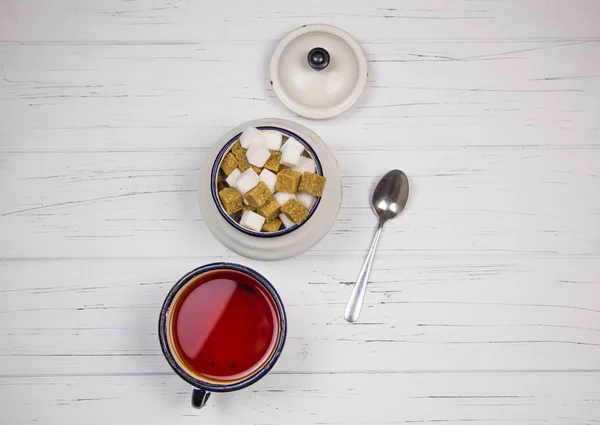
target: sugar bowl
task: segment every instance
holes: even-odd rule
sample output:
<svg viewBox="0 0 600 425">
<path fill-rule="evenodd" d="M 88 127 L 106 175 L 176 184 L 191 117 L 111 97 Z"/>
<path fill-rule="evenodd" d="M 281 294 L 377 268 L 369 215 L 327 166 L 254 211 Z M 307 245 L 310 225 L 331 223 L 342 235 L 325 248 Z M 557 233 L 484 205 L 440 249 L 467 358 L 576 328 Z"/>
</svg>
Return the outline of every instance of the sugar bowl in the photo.
<svg viewBox="0 0 600 425">
<path fill-rule="evenodd" d="M 204 220 L 212 234 L 225 246 L 235 252 L 246 257 L 261 260 L 278 260 L 298 255 L 315 245 L 332 227 L 338 214 L 341 203 L 342 191 L 339 167 L 332 152 L 319 136 L 304 126 L 291 121 L 273 118 L 267 118 L 248 122 L 235 127 L 223 136 L 209 153 L 205 166 L 201 170 L 197 194 L 199 206 Z M 259 133 L 265 134 L 269 150 L 251 146 L 254 140 L 261 137 Z"/>
</svg>

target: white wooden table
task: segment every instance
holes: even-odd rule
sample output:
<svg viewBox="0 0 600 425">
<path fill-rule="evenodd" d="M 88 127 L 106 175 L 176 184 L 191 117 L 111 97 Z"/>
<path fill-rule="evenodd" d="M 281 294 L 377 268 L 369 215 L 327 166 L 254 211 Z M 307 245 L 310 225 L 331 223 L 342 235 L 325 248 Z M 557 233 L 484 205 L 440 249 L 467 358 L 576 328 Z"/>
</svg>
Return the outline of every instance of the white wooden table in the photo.
<svg viewBox="0 0 600 425">
<path fill-rule="evenodd" d="M 0 424 L 403 424 L 407 423 L 598 424 L 600 417 L 600 2 L 591 0 L 440 1 L 347 0 L 261 1 L 105 0 L 0 0 Z M 207 150 L 223 132 L 245 120 L 275 116 L 296 120 L 315 130 L 334 149 L 343 173 L 344 201 L 336 226 L 314 249 L 295 259 L 274 263 L 251 262 L 227 251 L 211 235 L 198 214 L 194 182 Z M 190 388 L 171 372 L 160 351 L 156 335 L 158 310 L 171 284 L 192 267 L 217 260 L 241 262 L 259 270 L 274 282 L 285 303 L 290 323 L 286 347 L 274 371 L 253 387 L 233 394 L 213 396 L 208 407 L 198 412 L 189 406 Z M 275 44 L 289 30 L 316 21 L 341 26 L 360 40 L 369 60 L 370 80 L 358 106 L 337 119 L 320 122 L 299 119 L 281 105 L 268 85 L 267 64 Z M 341 316 L 376 223 L 367 201 L 377 177 L 396 166 L 410 175 L 412 194 L 406 213 L 386 227 L 360 323 L 349 325 Z"/>
</svg>

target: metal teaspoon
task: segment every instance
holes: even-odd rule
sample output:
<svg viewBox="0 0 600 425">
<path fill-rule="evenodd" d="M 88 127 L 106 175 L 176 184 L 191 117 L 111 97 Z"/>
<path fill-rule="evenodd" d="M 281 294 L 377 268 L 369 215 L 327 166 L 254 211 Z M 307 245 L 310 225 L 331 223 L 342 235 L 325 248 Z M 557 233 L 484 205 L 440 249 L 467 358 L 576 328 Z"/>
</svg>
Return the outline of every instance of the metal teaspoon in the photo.
<svg viewBox="0 0 600 425">
<path fill-rule="evenodd" d="M 409 184 L 408 179 L 404 172 L 397 170 L 392 170 L 385 174 L 378 183 L 374 191 L 372 199 L 372 207 L 379 220 L 378 227 L 374 236 L 369 252 L 361 269 L 349 300 L 346 307 L 344 317 L 349 322 L 354 322 L 358 319 L 361 309 L 375 253 L 383 227 L 386 221 L 395 217 L 401 213 L 406 205 L 409 193 Z"/>
</svg>

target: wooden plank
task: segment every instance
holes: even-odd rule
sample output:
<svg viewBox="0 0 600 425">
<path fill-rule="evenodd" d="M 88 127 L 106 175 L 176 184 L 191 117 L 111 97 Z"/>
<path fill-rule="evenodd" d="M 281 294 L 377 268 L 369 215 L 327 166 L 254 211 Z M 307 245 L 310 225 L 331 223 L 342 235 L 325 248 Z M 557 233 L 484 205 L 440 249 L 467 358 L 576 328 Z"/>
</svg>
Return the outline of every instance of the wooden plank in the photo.
<svg viewBox="0 0 600 425">
<path fill-rule="evenodd" d="M 489 148 L 482 150 L 407 151 L 400 155 L 383 155 L 379 152 L 337 152 L 343 177 L 344 193 L 342 209 L 334 228 L 315 249 L 337 253 L 341 251 L 362 252 L 368 245 L 376 220 L 368 205 L 371 190 L 378 177 L 388 169 L 399 167 L 407 173 L 411 182 L 411 195 L 407 211 L 387 226 L 381 245 L 381 251 L 423 252 L 514 253 L 545 253 L 594 255 L 599 252 L 600 227 L 591 226 L 600 212 L 600 188 L 597 165 L 600 161 L 600 149 L 549 150 L 544 148 L 510 150 Z M 201 153 L 153 152 L 85 153 L 27 154 L 21 153 L 3 154 L 0 172 L 0 195 L 4 201 L 0 206 L 2 234 L 10 243 L 0 245 L 0 257 L 109 257 L 227 255 L 228 251 L 216 242 L 202 222 L 196 203 L 196 178 L 205 158 Z"/>
<path fill-rule="evenodd" d="M 289 331 L 285 351 L 275 370 L 286 372 L 368 371 L 600 369 L 600 262 L 598 258 L 449 256 L 401 256 L 384 254 L 377 259 L 360 324 L 352 325 L 343 320 L 342 315 L 361 257 L 351 256 L 336 265 L 322 255 L 268 264 L 252 261 L 243 261 L 266 275 L 277 287 L 287 308 Z M 156 332 L 158 313 L 167 291 L 179 277 L 194 267 L 215 259 L 210 258 L 163 259 L 3 261 L 0 265 L 0 280 L 4 283 L 0 295 L 1 374 L 35 375 L 85 373 L 163 373 L 169 370 L 159 349 Z"/>
<path fill-rule="evenodd" d="M 110 45 L 0 45 L 0 95 L 7 101 L 0 105 L 0 149 L 7 151 L 93 151 L 198 149 L 211 146 L 227 129 L 253 118 L 276 116 L 299 120 L 278 101 L 269 86 L 266 66 L 272 45 L 263 41 L 228 42 L 204 40 L 190 44 Z M 411 39 L 392 43 L 383 40 L 364 43 L 370 67 L 370 77 L 364 96 L 355 108 L 337 119 L 336 123 L 303 121 L 335 148 L 384 150 L 439 149 L 490 146 L 573 146 L 598 147 L 600 138 L 596 111 L 599 94 L 600 43 L 594 41 L 560 40 L 437 40 L 418 43 Z"/>
<path fill-rule="evenodd" d="M 189 406 L 190 388 L 174 375 L 48 377 L 44 378 L 0 378 L 0 415 L 11 424 L 42 423 L 51 425 L 78 422 L 83 418 L 99 423 L 196 424 L 200 421 L 225 425 L 242 423 L 261 424 L 385 424 L 438 423 L 463 424 L 517 423 L 563 425 L 580 424 L 595 425 L 600 415 L 600 381 L 598 373 L 492 373 L 360 374 L 270 374 L 252 387 L 234 393 L 213 395 L 204 409 L 197 411 Z"/>
<path fill-rule="evenodd" d="M 539 0 L 502 2 L 486 1 L 458 1 L 430 0 L 424 4 L 417 0 L 400 3 L 387 0 L 379 0 L 366 3 L 359 0 L 322 2 L 318 0 L 310 0 L 300 4 L 291 0 L 280 0 L 275 8 L 270 2 L 238 3 L 233 7 L 226 3 L 207 4 L 195 2 L 148 0 L 143 2 L 104 1 L 100 3 L 82 3 L 75 0 L 67 0 L 59 3 L 24 0 L 3 3 L 1 11 L 0 39 L 10 42 L 50 43 L 129 42 L 151 42 L 166 43 L 203 40 L 236 41 L 269 41 L 282 36 L 291 29 L 312 22 L 325 22 L 343 27 L 360 38 L 393 42 L 398 40 L 443 39 L 445 34 L 461 39 L 529 38 L 598 37 L 597 19 L 599 12 L 595 0 L 573 0 L 567 5 L 559 0 Z"/>
</svg>

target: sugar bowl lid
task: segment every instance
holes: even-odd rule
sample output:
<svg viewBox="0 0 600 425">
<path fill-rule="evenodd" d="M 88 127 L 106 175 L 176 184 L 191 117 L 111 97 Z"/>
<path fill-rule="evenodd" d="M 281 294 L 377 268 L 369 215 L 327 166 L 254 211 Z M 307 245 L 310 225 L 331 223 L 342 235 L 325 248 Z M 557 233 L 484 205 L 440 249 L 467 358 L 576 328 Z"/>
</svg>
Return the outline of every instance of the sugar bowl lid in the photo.
<svg viewBox="0 0 600 425">
<path fill-rule="evenodd" d="M 284 105 L 294 112 L 303 117 L 315 119 L 325 119 L 339 115 L 351 107 L 361 95 L 367 80 L 367 63 L 364 53 L 357 41 L 344 31 L 336 27 L 323 24 L 313 24 L 303 26 L 286 35 L 278 44 L 272 56 L 270 67 L 270 79 L 275 92 Z"/>
</svg>

